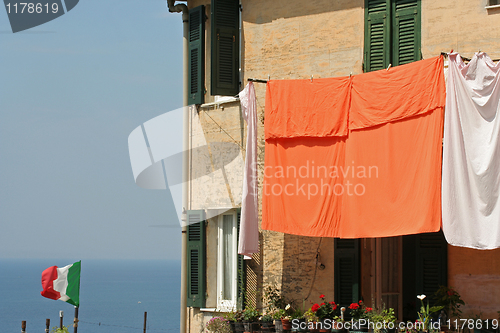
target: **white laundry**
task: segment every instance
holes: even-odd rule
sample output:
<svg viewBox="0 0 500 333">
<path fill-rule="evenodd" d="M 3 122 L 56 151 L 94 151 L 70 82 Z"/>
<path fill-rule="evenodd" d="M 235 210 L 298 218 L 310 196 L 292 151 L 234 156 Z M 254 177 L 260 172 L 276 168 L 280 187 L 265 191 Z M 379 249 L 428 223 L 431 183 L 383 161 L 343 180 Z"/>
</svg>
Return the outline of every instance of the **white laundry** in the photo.
<svg viewBox="0 0 500 333">
<path fill-rule="evenodd" d="M 452 245 L 480 249 L 492 249 L 500 247 L 500 108 L 500 65 L 494 63 L 484 52 L 478 52 L 466 66 L 457 52 L 449 54 L 449 63 L 446 104 L 443 152 L 442 209 L 443 231 L 448 242 Z"/>
</svg>

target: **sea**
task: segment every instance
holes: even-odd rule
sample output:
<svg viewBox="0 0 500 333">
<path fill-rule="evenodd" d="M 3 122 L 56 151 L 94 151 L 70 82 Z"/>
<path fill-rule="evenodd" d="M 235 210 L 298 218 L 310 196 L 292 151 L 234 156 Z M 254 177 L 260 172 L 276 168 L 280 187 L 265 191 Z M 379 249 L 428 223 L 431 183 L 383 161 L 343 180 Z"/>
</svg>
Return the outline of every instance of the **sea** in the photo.
<svg viewBox="0 0 500 333">
<path fill-rule="evenodd" d="M 144 313 L 147 311 L 146 332 L 179 332 L 180 300 L 180 261 L 154 260 L 82 260 L 81 265 L 80 300 L 78 333 L 142 333 L 144 325 Z M 43 270 L 51 266 L 63 267 L 78 260 L 44 259 L 0 259 L 0 333 L 20 333 L 22 321 L 26 321 L 26 333 L 45 333 L 46 319 L 50 319 L 50 327 L 59 326 L 59 312 L 63 310 L 63 324 L 70 327 L 69 332 L 73 333 L 74 306 L 63 301 L 47 299 L 41 296 L 41 275 Z"/>
</svg>

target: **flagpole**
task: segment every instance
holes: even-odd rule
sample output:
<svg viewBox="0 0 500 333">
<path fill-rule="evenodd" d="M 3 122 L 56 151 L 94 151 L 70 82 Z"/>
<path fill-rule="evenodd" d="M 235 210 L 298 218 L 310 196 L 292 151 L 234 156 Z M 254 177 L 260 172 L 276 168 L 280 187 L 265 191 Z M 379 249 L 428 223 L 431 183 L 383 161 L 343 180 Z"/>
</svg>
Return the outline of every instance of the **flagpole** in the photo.
<svg viewBox="0 0 500 333">
<path fill-rule="evenodd" d="M 79 322 L 78 317 L 79 306 L 75 306 L 75 314 L 73 328 L 74 326 L 74 333 L 77 333 L 78 323 Z"/>
</svg>

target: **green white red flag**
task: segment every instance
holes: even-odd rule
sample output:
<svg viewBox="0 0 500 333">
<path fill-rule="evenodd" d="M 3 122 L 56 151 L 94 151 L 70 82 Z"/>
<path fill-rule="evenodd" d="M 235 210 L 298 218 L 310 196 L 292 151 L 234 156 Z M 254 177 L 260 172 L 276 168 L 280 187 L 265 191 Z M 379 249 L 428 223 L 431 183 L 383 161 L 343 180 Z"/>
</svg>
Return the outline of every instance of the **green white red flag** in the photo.
<svg viewBox="0 0 500 333">
<path fill-rule="evenodd" d="M 79 297 L 80 279 L 81 261 L 80 261 L 61 268 L 54 266 L 48 268 L 42 272 L 42 279 L 41 279 L 43 291 L 41 291 L 41 295 L 47 298 L 65 301 L 75 306 L 79 306 Z"/>
</svg>

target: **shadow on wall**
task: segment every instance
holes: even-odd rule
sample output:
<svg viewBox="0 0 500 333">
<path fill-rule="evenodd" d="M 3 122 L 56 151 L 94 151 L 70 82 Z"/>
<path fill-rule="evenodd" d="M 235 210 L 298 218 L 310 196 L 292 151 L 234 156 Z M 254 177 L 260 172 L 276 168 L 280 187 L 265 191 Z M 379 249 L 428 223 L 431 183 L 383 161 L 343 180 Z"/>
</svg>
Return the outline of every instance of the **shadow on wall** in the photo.
<svg viewBox="0 0 500 333">
<path fill-rule="evenodd" d="M 290 4 L 290 1 L 286 0 L 276 0 L 272 1 L 264 0 L 251 0 L 252 6 L 246 6 L 250 0 L 242 0 L 243 12 L 243 20 L 250 23 L 263 24 L 268 23 L 281 18 L 288 18 L 312 15 L 336 11 L 346 10 L 360 7 L 364 9 L 364 0 L 341 0 L 337 1 L 327 0 L 317 0 L 303 1 L 299 6 Z M 267 8 L 264 11 L 260 10 L 262 8 Z"/>
</svg>

